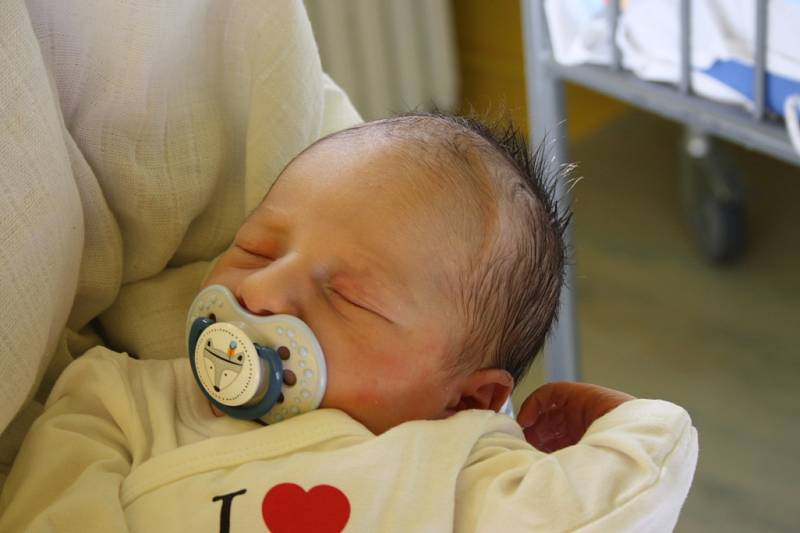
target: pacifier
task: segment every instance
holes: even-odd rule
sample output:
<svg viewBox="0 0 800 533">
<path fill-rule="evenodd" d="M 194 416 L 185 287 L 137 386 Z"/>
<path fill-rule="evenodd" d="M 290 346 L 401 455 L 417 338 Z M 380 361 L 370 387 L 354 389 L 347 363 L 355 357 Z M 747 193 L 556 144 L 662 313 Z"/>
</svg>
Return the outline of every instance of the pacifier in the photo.
<svg viewBox="0 0 800 533">
<path fill-rule="evenodd" d="M 189 309 L 186 330 L 188 339 L 189 357 L 194 376 L 202 391 L 212 404 L 227 415 L 242 419 L 258 419 L 271 424 L 317 408 L 325 395 L 327 376 L 325 360 L 320 344 L 309 327 L 298 318 L 288 315 L 256 316 L 242 308 L 230 290 L 222 285 L 211 285 L 198 294 Z"/>
</svg>

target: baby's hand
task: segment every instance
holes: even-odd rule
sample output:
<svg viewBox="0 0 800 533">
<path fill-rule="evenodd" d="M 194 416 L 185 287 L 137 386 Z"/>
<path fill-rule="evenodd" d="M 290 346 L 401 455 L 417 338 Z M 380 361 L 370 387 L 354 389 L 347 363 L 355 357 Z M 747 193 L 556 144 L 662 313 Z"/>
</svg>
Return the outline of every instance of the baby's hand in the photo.
<svg viewBox="0 0 800 533">
<path fill-rule="evenodd" d="M 594 420 L 602 416 L 614 408 L 635 397 L 622 392 L 591 384 L 572 382 L 552 382 L 541 386 L 528 397 L 521 406 L 517 420 L 524 432 L 527 441 L 539 450 L 549 453 L 577 443 Z"/>
</svg>

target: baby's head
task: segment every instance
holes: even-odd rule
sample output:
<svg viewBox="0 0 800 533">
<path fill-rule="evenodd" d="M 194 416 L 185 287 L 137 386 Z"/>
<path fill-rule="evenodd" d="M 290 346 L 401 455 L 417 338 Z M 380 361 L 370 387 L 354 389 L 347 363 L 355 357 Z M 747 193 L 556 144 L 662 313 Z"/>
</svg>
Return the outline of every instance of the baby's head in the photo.
<svg viewBox="0 0 800 533">
<path fill-rule="evenodd" d="M 377 434 L 408 420 L 442 418 L 468 408 L 498 409 L 536 356 L 555 317 L 563 277 L 565 217 L 560 216 L 544 178 L 541 157 L 531 158 L 523 140 L 512 133 L 495 136 L 487 128 L 469 119 L 439 115 L 415 114 L 364 124 L 323 138 L 298 155 L 283 171 L 261 204 L 251 213 L 205 283 L 219 283 L 231 289 L 244 307 L 254 314 L 291 314 L 305 321 L 315 333 L 326 356 L 329 384 L 321 406 L 342 409 Z"/>
</svg>

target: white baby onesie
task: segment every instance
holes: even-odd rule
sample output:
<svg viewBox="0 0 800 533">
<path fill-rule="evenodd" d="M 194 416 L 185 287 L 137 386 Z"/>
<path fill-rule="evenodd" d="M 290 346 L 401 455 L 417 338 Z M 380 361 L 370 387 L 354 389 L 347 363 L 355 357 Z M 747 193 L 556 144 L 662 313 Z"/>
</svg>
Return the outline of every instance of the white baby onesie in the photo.
<svg viewBox="0 0 800 533">
<path fill-rule="evenodd" d="M 529 446 L 514 419 L 488 411 L 464 411 L 446 420 L 406 422 L 377 437 L 342 411 L 321 409 L 269 426 L 213 415 L 192 378 L 187 359 L 141 362 L 98 347 L 68 366 L 54 389 L 46 410 L 28 434 L 0 498 L 0 531 L 110 532 L 115 531 L 167 532 L 178 531 L 225 533 L 264 531 L 432 532 L 455 531 L 671 531 L 690 487 L 697 457 L 697 436 L 687 412 L 672 403 L 654 400 L 630 400 L 594 422 L 579 444 L 548 455 Z"/>
</svg>

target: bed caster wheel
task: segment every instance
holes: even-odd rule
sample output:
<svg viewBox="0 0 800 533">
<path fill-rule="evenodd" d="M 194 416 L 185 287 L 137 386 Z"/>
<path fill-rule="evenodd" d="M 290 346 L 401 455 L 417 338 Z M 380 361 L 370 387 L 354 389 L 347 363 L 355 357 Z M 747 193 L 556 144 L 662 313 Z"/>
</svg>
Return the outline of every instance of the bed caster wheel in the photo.
<svg viewBox="0 0 800 533">
<path fill-rule="evenodd" d="M 744 250 L 745 240 L 744 235 L 745 221 L 744 210 L 742 204 L 730 204 L 718 202 L 711 199 L 702 205 L 699 212 L 694 215 L 697 219 L 694 230 L 702 250 L 712 263 L 720 265 L 733 263 L 741 256 Z"/>
<path fill-rule="evenodd" d="M 696 241 L 706 258 L 714 265 L 732 264 L 738 260 L 746 249 L 746 215 L 743 200 L 743 185 L 736 169 L 708 136 L 689 131 L 682 157 L 683 162 L 682 177 L 683 199 L 689 223 Z"/>
</svg>

